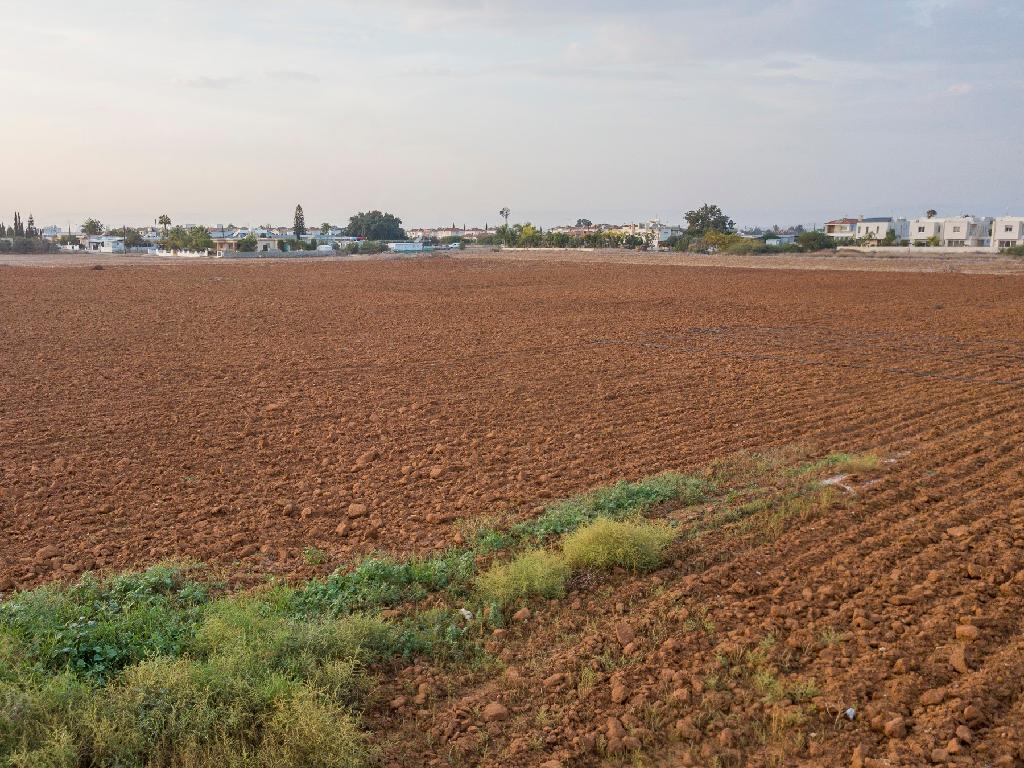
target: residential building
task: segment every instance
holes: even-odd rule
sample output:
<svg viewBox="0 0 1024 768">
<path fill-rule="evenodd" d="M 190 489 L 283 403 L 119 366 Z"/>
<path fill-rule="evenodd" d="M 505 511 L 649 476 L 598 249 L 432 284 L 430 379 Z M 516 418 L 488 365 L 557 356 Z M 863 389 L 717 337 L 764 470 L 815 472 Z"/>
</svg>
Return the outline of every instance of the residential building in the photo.
<svg viewBox="0 0 1024 768">
<path fill-rule="evenodd" d="M 845 218 L 826 222 L 824 233 L 837 240 L 842 240 L 853 239 L 856 235 L 856 227 L 860 220 L 851 218 Z"/>
<path fill-rule="evenodd" d="M 239 236 L 235 233 L 229 236 L 225 236 L 218 231 L 218 236 L 211 235 L 214 242 L 214 249 L 218 257 L 222 257 L 226 255 L 232 255 L 238 251 L 238 242 L 248 235 Z M 256 252 L 266 252 L 277 251 L 279 238 L 275 237 L 256 237 Z"/>
<path fill-rule="evenodd" d="M 955 217 L 949 217 L 944 220 L 942 230 L 942 246 L 953 248 L 987 248 L 991 246 L 993 218 L 989 217 L 978 217 L 967 215 Z"/>
<path fill-rule="evenodd" d="M 89 236 L 86 240 L 85 245 L 85 249 L 92 252 L 107 253 L 126 253 L 125 240 L 123 237 L 109 236 Z"/>
<path fill-rule="evenodd" d="M 1004 216 L 994 218 L 992 230 L 992 246 L 1001 249 L 1020 246 L 1024 246 L 1024 216 Z"/>
<path fill-rule="evenodd" d="M 895 240 L 899 242 L 909 239 L 910 222 L 906 219 L 889 217 L 860 218 L 855 227 L 855 236 L 858 240 L 883 241 L 889 233 L 893 231 Z"/>
<path fill-rule="evenodd" d="M 941 242 L 943 226 L 946 220 L 944 218 L 930 217 L 921 217 L 910 221 L 910 230 L 908 239 L 912 245 L 924 245 L 934 238 L 937 238 Z"/>
<path fill-rule="evenodd" d="M 765 243 L 767 246 L 776 247 L 788 245 L 792 245 L 796 243 L 796 234 L 778 234 L 770 236 L 765 239 Z"/>
<path fill-rule="evenodd" d="M 673 238 L 680 237 L 686 233 L 687 228 L 682 226 L 677 226 L 661 225 L 658 230 L 658 244 L 664 243 Z"/>
</svg>

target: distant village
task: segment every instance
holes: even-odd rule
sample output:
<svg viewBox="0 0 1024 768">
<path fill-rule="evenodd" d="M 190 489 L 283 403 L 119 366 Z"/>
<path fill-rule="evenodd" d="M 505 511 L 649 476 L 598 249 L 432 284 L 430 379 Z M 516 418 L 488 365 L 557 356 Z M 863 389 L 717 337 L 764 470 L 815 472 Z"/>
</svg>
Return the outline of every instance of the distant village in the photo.
<svg viewBox="0 0 1024 768">
<path fill-rule="evenodd" d="M 892 217 L 845 217 L 806 227 L 738 228 L 715 205 L 687 213 L 687 224 L 667 225 L 657 220 L 623 224 L 595 223 L 587 219 L 546 229 L 527 224 L 475 227 L 457 225 L 403 229 L 399 218 L 376 211 L 354 216 L 347 228 L 326 223 L 307 230 L 299 205 L 293 226 L 172 226 L 166 214 L 149 226 L 107 229 L 91 218 L 74 231 L 56 226 L 36 227 L 31 215 L 25 225 L 16 213 L 14 228 L 0 223 L 0 252 L 33 240 L 53 250 L 123 253 L 175 254 L 180 256 L 253 257 L 276 255 L 325 255 L 337 253 L 423 252 L 479 245 L 527 248 L 591 248 L 614 247 L 744 253 L 794 250 L 818 250 L 841 247 L 865 250 L 927 248 L 955 251 L 1003 251 L 1024 249 L 1024 216 L 939 216 L 934 209 L 915 219 Z"/>
</svg>

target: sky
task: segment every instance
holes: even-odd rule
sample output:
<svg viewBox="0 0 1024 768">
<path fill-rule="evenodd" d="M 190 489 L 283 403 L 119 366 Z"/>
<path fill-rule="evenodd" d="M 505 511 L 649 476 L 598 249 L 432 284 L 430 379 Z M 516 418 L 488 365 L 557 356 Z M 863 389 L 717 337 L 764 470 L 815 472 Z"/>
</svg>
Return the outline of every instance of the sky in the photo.
<svg viewBox="0 0 1024 768">
<path fill-rule="evenodd" d="M 165 212 L 177 223 L 288 224 L 296 203 L 304 205 L 307 224 L 344 223 L 358 210 L 381 209 L 395 213 L 409 226 L 494 224 L 503 205 L 512 209 L 511 220 L 549 226 L 585 218 L 616 223 L 657 218 L 672 224 L 703 202 L 717 203 L 741 225 L 806 224 L 849 215 L 991 214 L 1024 213 L 1024 1 L 1008 0 L 366 0 L 0 0 L 4 39 L 0 61 L 3 113 L 0 119 L 0 221 L 32 212 L 38 224 L 76 225 L 91 216 L 110 226 L 146 224 Z"/>
</svg>

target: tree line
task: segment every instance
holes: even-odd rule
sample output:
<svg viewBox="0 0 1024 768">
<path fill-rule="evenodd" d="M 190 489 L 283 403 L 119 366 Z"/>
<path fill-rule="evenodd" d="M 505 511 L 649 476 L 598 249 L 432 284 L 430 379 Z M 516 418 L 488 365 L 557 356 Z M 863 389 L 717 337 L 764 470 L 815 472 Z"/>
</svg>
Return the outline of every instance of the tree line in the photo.
<svg viewBox="0 0 1024 768">
<path fill-rule="evenodd" d="M 41 253 L 54 252 L 58 250 L 58 246 L 44 239 L 35 224 L 33 215 L 30 213 L 27 221 L 23 221 L 20 212 L 15 211 L 13 218 L 13 224 L 8 226 L 0 220 L 0 253 Z"/>
<path fill-rule="evenodd" d="M 529 223 L 508 225 L 509 210 L 506 206 L 498 214 L 507 221 L 493 233 L 477 238 L 478 244 L 526 248 L 620 248 L 645 249 L 657 245 L 666 246 L 678 251 L 702 253 L 725 252 L 737 254 L 752 253 L 795 252 L 834 249 L 836 245 L 832 238 L 820 232 L 798 232 L 795 245 L 769 246 L 766 241 L 776 236 L 776 231 L 768 231 L 758 238 L 743 237 L 736 232 L 735 222 L 718 205 L 705 204 L 684 214 L 687 226 L 684 232 L 663 242 L 655 242 L 660 233 L 630 234 L 612 231 L 601 231 L 579 234 L 545 231 Z M 593 226 L 589 219 L 580 218 L 575 225 L 580 228 Z"/>
</svg>

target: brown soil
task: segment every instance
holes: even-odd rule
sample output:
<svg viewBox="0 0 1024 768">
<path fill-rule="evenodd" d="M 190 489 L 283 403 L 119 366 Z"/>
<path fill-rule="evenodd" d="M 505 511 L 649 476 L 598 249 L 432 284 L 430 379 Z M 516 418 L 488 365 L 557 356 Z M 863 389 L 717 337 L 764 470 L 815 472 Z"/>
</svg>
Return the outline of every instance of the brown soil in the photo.
<svg viewBox="0 0 1024 768">
<path fill-rule="evenodd" d="M 522 676 L 512 683 L 499 672 L 411 668 L 386 686 L 410 699 L 393 725 L 408 738 L 390 751 L 402 764 L 587 765 L 630 759 L 602 755 L 611 735 L 663 765 L 1021 765 L 1024 758 L 1024 507 L 1022 489 L 1023 279 L 1019 277 L 430 260 L 421 262 L 201 264 L 92 269 L 0 269 L 0 589 L 182 555 L 212 561 L 243 584 L 271 575 L 308 576 L 301 549 L 317 545 L 336 561 L 378 548 L 409 552 L 457 542 L 461 520 L 534 505 L 616 479 L 696 466 L 728 453 L 807 441 L 830 450 L 873 450 L 896 460 L 845 509 L 765 543 L 713 539 L 652 579 L 621 576 L 596 593 L 580 588 L 494 640 L 493 652 Z M 816 683 L 818 712 L 808 720 L 794 697 L 766 705 L 737 680 L 715 671 L 771 637 L 777 675 Z M 608 657 L 610 668 L 580 687 L 579 656 Z M 706 612 L 714 631 L 695 630 L 693 620 Z"/>
</svg>

